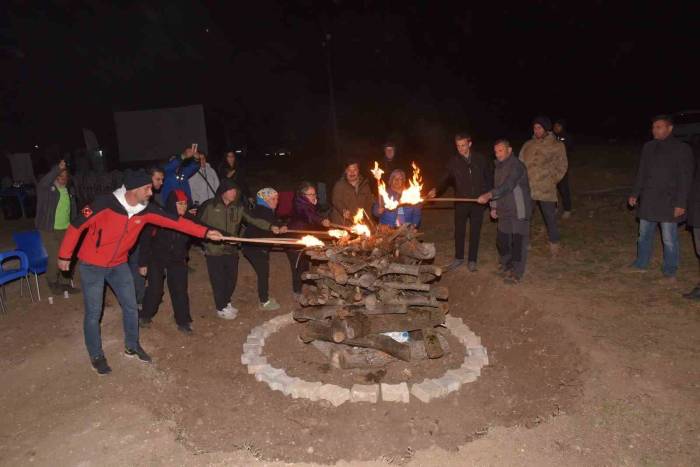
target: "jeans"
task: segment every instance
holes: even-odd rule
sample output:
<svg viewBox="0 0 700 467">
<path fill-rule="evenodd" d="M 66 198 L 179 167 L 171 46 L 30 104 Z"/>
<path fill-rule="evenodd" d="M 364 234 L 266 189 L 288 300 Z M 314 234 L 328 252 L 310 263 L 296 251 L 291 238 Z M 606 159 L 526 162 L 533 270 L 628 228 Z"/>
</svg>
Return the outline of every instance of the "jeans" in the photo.
<svg viewBox="0 0 700 467">
<path fill-rule="evenodd" d="M 144 299 L 145 290 L 146 286 L 144 277 L 140 275 L 139 270 L 139 253 L 140 249 L 138 244 L 135 249 L 130 252 L 128 259 L 128 263 L 133 279 L 137 304 L 142 304 Z"/>
<path fill-rule="evenodd" d="M 94 359 L 104 356 L 101 338 L 101 320 L 103 309 L 103 302 L 105 282 L 111 286 L 122 308 L 123 325 L 126 347 L 132 349 L 138 348 L 139 342 L 138 313 L 135 297 L 133 281 L 129 267 L 126 262 L 114 267 L 102 267 L 81 262 L 79 265 L 85 310 L 84 321 L 84 334 L 85 342 L 90 358 Z"/>
<path fill-rule="evenodd" d="M 455 258 L 463 261 L 464 257 L 467 221 L 470 223 L 468 262 L 477 262 L 478 251 L 480 240 L 480 233 L 484 217 L 485 207 L 481 205 L 470 203 L 455 203 L 454 224 Z"/>
<path fill-rule="evenodd" d="M 549 243 L 558 243 L 560 240 L 560 234 L 558 230 L 556 214 L 556 202 L 544 201 L 535 201 L 536 205 L 538 205 L 541 213 L 547 230 Z M 534 210 L 534 204 L 533 202 L 533 212 Z"/>
<path fill-rule="evenodd" d="M 654 234 L 656 233 L 659 223 L 661 227 L 663 247 L 663 266 L 662 271 L 665 276 L 675 276 L 678 268 L 680 255 L 679 249 L 678 226 L 677 222 L 657 222 L 640 219 L 637 258 L 633 266 L 642 269 L 647 268 L 652 255 Z"/>
</svg>

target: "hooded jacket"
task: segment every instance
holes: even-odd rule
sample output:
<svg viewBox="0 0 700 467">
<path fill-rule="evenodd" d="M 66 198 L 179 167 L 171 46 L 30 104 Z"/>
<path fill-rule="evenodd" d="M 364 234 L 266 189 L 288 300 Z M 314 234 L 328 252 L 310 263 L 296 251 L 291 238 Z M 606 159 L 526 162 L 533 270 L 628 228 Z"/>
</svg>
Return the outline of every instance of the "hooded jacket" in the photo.
<svg viewBox="0 0 700 467">
<path fill-rule="evenodd" d="M 239 236 L 242 223 L 252 225 L 269 232 L 272 224 L 266 220 L 255 217 L 248 213 L 240 202 L 241 192 L 240 187 L 233 181 L 229 179 L 222 179 L 216 196 L 203 204 L 198 211 L 198 220 L 209 227 L 220 231 L 225 236 Z M 225 242 L 205 242 L 205 254 L 210 256 L 233 255 L 238 254 L 238 245 Z M 236 188 L 236 199 L 227 205 L 222 201 L 222 193 Z"/>
<path fill-rule="evenodd" d="M 154 261 L 164 264 L 173 263 L 183 263 L 187 260 L 190 240 L 190 236 L 174 230 L 166 228 L 162 228 L 152 225 L 148 225 L 144 230 L 140 237 L 139 244 L 139 267 L 149 266 Z M 164 211 L 169 215 L 179 218 L 176 205 L 177 201 L 177 196 L 173 190 L 168 197 Z M 187 212 L 182 218 L 193 219 Z M 188 202 L 188 209 L 192 203 Z"/>
<path fill-rule="evenodd" d="M 302 230 L 321 230 L 323 218 L 318 212 L 318 207 L 309 201 L 305 196 L 297 194 L 294 198 L 292 215 L 288 225 L 289 229 Z"/>
<path fill-rule="evenodd" d="M 188 180 L 198 171 L 199 165 L 194 158 L 183 159 L 181 154 L 172 158 L 164 167 L 164 180 L 161 192 L 162 200 L 166 201 L 171 191 L 175 189 L 179 189 L 183 191 L 187 194 L 188 198 L 192 199 L 190 187 Z"/>
<path fill-rule="evenodd" d="M 54 165 L 51 169 L 37 184 L 37 207 L 35 221 L 36 228 L 43 231 L 54 231 L 55 215 L 59 200 L 60 195 L 58 189 L 54 183 L 60 172 L 58 165 Z M 72 222 L 77 216 L 77 209 L 75 195 L 73 187 L 69 185 L 67 187 L 70 203 L 70 216 L 69 218 Z"/>
<path fill-rule="evenodd" d="M 121 187 L 111 194 L 97 197 L 92 204 L 84 207 L 81 211 L 81 215 L 72 221 L 65 234 L 58 253 L 59 259 L 70 260 L 83 232 L 87 231 L 80 247 L 78 258 L 85 263 L 103 267 L 115 267 L 127 261 L 129 252 L 136 242 L 143 228 L 149 223 L 177 230 L 199 238 L 205 237 L 208 229 L 189 220 L 168 214 L 155 204 L 132 206 L 125 205 L 124 197 L 125 189 Z"/>
<path fill-rule="evenodd" d="M 189 185 L 191 192 L 191 201 L 195 204 L 200 205 L 214 197 L 219 186 L 220 181 L 215 170 L 214 170 L 207 161 L 204 167 L 200 166 L 193 176 L 189 178 Z"/>
<path fill-rule="evenodd" d="M 334 186 L 332 193 L 332 204 L 331 221 L 337 224 L 349 224 L 349 221 L 343 217 L 343 211 L 348 210 L 353 216 L 361 207 L 369 216 L 374 200 L 374 195 L 369 183 L 368 179 L 360 175 L 359 184 L 355 187 L 349 183 L 344 175 Z"/>
<path fill-rule="evenodd" d="M 557 202 L 557 185 L 568 171 L 568 164 L 565 146 L 549 131 L 543 138 L 539 139 L 534 137 L 526 142 L 521 149 L 519 159 L 526 165 L 532 199 L 536 201 Z"/>
</svg>

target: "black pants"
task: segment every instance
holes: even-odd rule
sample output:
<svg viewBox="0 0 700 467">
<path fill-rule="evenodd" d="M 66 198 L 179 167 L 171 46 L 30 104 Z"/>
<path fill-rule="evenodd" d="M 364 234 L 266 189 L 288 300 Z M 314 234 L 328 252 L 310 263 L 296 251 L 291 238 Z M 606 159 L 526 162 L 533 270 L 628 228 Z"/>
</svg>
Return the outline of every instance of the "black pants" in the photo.
<svg viewBox="0 0 700 467">
<path fill-rule="evenodd" d="M 267 302 L 269 298 L 269 284 L 270 256 L 269 249 L 257 247 L 243 247 L 243 254 L 251 264 L 257 276 L 257 282 L 258 294 L 260 302 L 263 303 Z"/>
<path fill-rule="evenodd" d="M 164 288 L 164 282 L 167 275 L 167 282 L 174 313 L 175 320 L 178 325 L 185 325 L 191 323 L 190 309 L 188 293 L 188 274 L 186 262 L 177 263 L 173 262 L 164 263 L 155 261 L 152 261 L 148 266 L 147 279 L 147 285 L 144 296 L 142 309 L 140 313 L 140 317 L 149 320 L 153 318 L 157 312 L 162 299 Z"/>
<path fill-rule="evenodd" d="M 560 234 L 558 229 L 556 213 L 556 202 L 550 201 L 537 201 L 533 200 L 533 214 L 536 206 L 538 206 L 543 218 L 547 230 L 548 238 L 550 243 L 558 243 L 560 240 Z M 535 218 L 532 215 L 531 218 Z"/>
<path fill-rule="evenodd" d="M 467 221 L 470 225 L 468 262 L 476 262 L 477 260 L 480 238 L 480 233 L 484 217 L 485 207 L 474 203 L 455 203 L 454 224 L 455 258 L 464 260 L 464 255 L 466 231 Z"/>
<path fill-rule="evenodd" d="M 557 188 L 561 196 L 562 200 L 562 206 L 565 211 L 572 211 L 572 202 L 569 181 L 568 170 L 562 179 L 557 185 Z"/>
<path fill-rule="evenodd" d="M 293 292 L 296 293 L 301 293 L 302 287 L 302 281 L 301 277 L 302 273 L 308 271 L 310 265 L 308 256 L 302 253 L 300 249 L 288 249 L 286 253 L 289 260 L 292 274 Z"/>
<path fill-rule="evenodd" d="M 216 309 L 221 310 L 225 308 L 230 301 L 236 286 L 238 273 L 238 266 L 239 258 L 237 253 L 233 255 L 224 255 L 216 256 L 210 255 L 206 256 L 207 268 L 213 293 Z"/>
<path fill-rule="evenodd" d="M 502 266 L 513 271 L 517 278 L 522 278 L 525 272 L 527 256 L 528 234 L 507 233 L 497 229 L 497 247 L 499 254 L 499 261 Z"/>
</svg>

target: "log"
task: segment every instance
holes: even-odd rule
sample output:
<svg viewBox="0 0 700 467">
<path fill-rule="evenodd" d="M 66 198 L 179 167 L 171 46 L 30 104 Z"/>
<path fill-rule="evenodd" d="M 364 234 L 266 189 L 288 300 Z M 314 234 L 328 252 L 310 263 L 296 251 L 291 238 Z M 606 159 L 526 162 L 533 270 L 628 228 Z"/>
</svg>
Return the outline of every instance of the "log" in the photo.
<svg viewBox="0 0 700 467">
<path fill-rule="evenodd" d="M 426 353 L 429 359 L 441 358 L 445 353 L 441 345 L 437 334 L 432 326 L 421 329 L 421 331 L 425 347 Z"/>
<path fill-rule="evenodd" d="M 419 242 L 415 240 L 405 242 L 400 245 L 398 250 L 400 255 L 420 260 L 425 260 L 434 259 L 436 252 L 435 245 L 432 243 Z"/>
<path fill-rule="evenodd" d="M 404 314 L 408 313 L 408 309 L 406 305 L 402 304 L 379 304 L 370 309 L 361 303 L 356 305 L 338 305 L 308 306 L 299 308 L 293 311 L 293 315 L 294 319 L 301 322 L 312 320 L 321 320 L 331 318 L 335 316 L 350 316 L 356 313 L 370 315 L 393 314 Z"/>
<path fill-rule="evenodd" d="M 372 348 L 383 351 L 401 360 L 410 361 L 411 355 L 410 346 L 406 344 L 400 343 L 387 336 L 374 334 L 358 338 L 347 339 L 343 342 L 348 345 L 366 348 Z M 333 342 L 330 323 L 327 321 L 307 321 L 301 325 L 300 337 L 303 342 L 308 343 L 317 340 Z"/>
<path fill-rule="evenodd" d="M 386 282 L 380 281 L 375 284 L 377 287 L 390 289 L 401 290 L 411 290 L 429 292 L 431 291 L 431 285 L 427 284 L 415 283 L 393 282 Z"/>
<path fill-rule="evenodd" d="M 380 303 L 386 306 L 413 306 L 440 307 L 440 303 L 435 297 L 431 297 L 419 295 L 396 296 L 388 299 L 385 299 L 380 302 L 376 295 L 370 293 L 365 299 L 364 303 L 368 310 L 378 307 Z"/>
</svg>

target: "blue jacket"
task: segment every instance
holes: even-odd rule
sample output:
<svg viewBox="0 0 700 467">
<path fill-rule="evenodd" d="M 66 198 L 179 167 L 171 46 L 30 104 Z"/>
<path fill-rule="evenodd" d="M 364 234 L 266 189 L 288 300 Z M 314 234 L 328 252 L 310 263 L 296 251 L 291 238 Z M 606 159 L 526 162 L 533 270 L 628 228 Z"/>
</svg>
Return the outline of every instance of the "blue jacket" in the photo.
<svg viewBox="0 0 700 467">
<path fill-rule="evenodd" d="M 192 158 L 188 160 L 182 160 L 181 156 L 175 156 L 168 162 L 164 168 L 165 173 L 163 186 L 161 190 L 161 196 L 163 200 L 167 200 L 169 195 L 172 190 L 177 189 L 183 190 L 191 200 L 192 196 L 188 180 L 196 173 L 199 168 L 199 164 Z"/>
<path fill-rule="evenodd" d="M 380 215 L 378 212 L 379 206 L 378 202 L 373 202 L 372 211 L 375 217 L 379 217 L 380 224 L 396 227 L 407 223 L 419 226 L 421 219 L 421 205 L 402 205 L 393 211 L 386 210 Z M 386 191 L 392 199 L 398 199 L 401 197 L 390 189 Z"/>
</svg>

